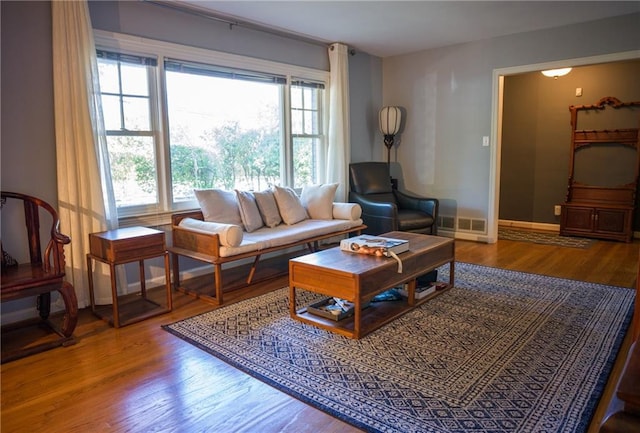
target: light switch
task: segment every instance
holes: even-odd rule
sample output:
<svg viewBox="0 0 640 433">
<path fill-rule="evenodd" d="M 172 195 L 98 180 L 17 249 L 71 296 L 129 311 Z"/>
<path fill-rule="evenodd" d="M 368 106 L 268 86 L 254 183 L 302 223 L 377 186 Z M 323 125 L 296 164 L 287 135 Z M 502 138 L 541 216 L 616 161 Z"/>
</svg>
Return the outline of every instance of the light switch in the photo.
<svg viewBox="0 0 640 433">
<path fill-rule="evenodd" d="M 489 146 L 489 136 L 483 136 L 482 140 L 482 144 L 484 148 L 485 147 Z"/>
<path fill-rule="evenodd" d="M 575 95 L 577 97 L 578 97 L 582 96 L 583 90 L 582 88 L 576 88 Z"/>
</svg>

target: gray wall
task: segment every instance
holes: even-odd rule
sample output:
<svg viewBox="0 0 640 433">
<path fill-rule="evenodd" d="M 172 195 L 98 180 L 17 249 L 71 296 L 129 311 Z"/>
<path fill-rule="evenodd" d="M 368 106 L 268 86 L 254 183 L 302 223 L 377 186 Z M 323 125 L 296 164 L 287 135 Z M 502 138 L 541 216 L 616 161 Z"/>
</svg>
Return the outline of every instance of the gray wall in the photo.
<svg viewBox="0 0 640 433">
<path fill-rule="evenodd" d="M 166 7 L 139 1 L 100 1 L 90 0 L 89 3 L 92 25 L 96 29 L 140 36 L 153 39 L 248 56 L 252 57 L 323 70 L 330 70 L 326 46 L 291 39 L 242 27 L 231 27 L 224 23 Z"/>
<path fill-rule="evenodd" d="M 394 172 L 403 187 L 413 192 L 440 197 L 444 214 L 487 217 L 489 202 L 490 149 L 481 146 L 481 137 L 491 133 L 492 71 L 497 68 L 620 52 L 639 49 L 640 15 L 636 14 L 592 23 L 565 27 L 549 31 L 528 33 L 383 59 L 359 52 L 350 58 L 350 101 L 352 161 L 386 160 L 381 134 L 377 130 L 376 112 L 383 105 L 400 105 L 406 109 L 405 128 L 392 155 Z M 51 41 L 51 14 L 49 2 L 23 2 L 1 1 L 0 5 L 1 25 L 1 165 L 1 189 L 18 191 L 42 197 L 55 205 L 57 201 Z M 328 56 L 325 47 L 235 27 L 232 31 L 227 25 L 142 2 L 92 2 L 90 8 L 94 26 L 99 29 L 126 33 L 327 70 Z"/>
<path fill-rule="evenodd" d="M 397 160 L 403 168 L 403 177 L 400 182 L 407 190 L 440 198 L 442 215 L 475 218 L 488 218 L 490 211 L 491 147 L 482 147 L 482 136 L 490 136 L 492 124 L 492 73 L 497 69 L 638 50 L 640 46 L 640 13 L 615 18 L 569 26 L 543 31 L 518 34 L 383 59 L 383 105 L 397 105 L 407 108 L 407 117 L 401 143 L 397 150 Z"/>
<path fill-rule="evenodd" d="M 553 206 L 564 202 L 567 191 L 571 127 L 569 105 L 592 105 L 605 96 L 613 96 L 625 102 L 640 101 L 640 59 L 574 68 L 568 75 L 555 79 L 546 77 L 537 71 L 505 77 L 503 130 L 501 156 L 500 201 L 499 218 L 507 220 L 559 224 L 559 217 L 554 215 Z M 634 165 L 635 161 L 625 152 L 611 149 L 603 155 L 599 152 L 582 152 L 586 156 L 594 153 L 588 172 L 583 173 L 582 181 L 597 185 L 612 186 L 632 181 L 630 164 Z M 626 119 L 626 124 L 618 125 L 612 123 L 598 126 L 582 122 L 589 115 L 579 114 L 579 129 L 594 129 L 638 126 L 638 119 Z M 583 93 L 581 97 L 576 96 L 576 88 L 582 88 Z M 625 108 L 619 116 L 631 110 Z M 618 155 L 620 160 L 612 160 Z M 623 179 L 616 175 L 626 175 Z"/>
</svg>

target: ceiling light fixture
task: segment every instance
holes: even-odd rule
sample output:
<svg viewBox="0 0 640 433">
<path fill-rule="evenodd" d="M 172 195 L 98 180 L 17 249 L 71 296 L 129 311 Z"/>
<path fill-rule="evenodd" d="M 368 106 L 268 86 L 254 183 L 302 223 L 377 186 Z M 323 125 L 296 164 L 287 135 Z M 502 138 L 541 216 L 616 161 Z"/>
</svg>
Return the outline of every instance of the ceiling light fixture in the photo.
<svg viewBox="0 0 640 433">
<path fill-rule="evenodd" d="M 561 68 L 559 69 L 553 69 L 541 71 L 544 76 L 548 77 L 552 77 L 556 79 L 561 76 L 567 75 L 572 69 L 573 68 Z"/>
</svg>

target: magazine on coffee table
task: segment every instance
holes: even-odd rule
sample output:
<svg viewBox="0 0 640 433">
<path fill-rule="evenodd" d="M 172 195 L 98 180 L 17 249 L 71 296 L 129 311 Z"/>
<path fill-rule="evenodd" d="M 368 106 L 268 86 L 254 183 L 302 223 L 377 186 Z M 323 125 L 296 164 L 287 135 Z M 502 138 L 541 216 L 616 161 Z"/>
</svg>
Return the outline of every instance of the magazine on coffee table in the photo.
<svg viewBox="0 0 640 433">
<path fill-rule="evenodd" d="M 391 256 L 391 252 L 398 254 L 409 250 L 409 242 L 410 241 L 379 236 L 367 235 L 362 235 L 345 239 L 341 241 L 340 246 L 342 250 L 356 253 L 380 256 Z"/>
<path fill-rule="evenodd" d="M 398 262 L 398 273 L 402 273 L 402 260 L 396 255 L 409 250 L 409 241 L 379 236 L 367 235 L 361 235 L 352 238 L 344 239 L 340 242 L 340 249 L 344 251 L 360 254 L 370 255 L 380 257 L 392 257 Z"/>
</svg>

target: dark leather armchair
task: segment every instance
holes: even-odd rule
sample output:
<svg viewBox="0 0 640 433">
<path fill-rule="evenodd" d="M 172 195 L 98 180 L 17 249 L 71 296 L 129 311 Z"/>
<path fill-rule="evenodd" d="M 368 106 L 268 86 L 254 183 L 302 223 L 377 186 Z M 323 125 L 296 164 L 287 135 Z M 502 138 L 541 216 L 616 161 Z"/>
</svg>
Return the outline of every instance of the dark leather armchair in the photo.
<svg viewBox="0 0 640 433">
<path fill-rule="evenodd" d="M 363 162 L 349 164 L 350 184 L 349 201 L 360 204 L 362 208 L 362 219 L 368 227 L 365 233 L 375 235 L 392 231 L 403 231 L 426 234 L 437 235 L 437 220 L 439 203 L 437 199 L 411 196 L 392 188 L 390 180 L 388 165 L 384 162 Z"/>
</svg>

